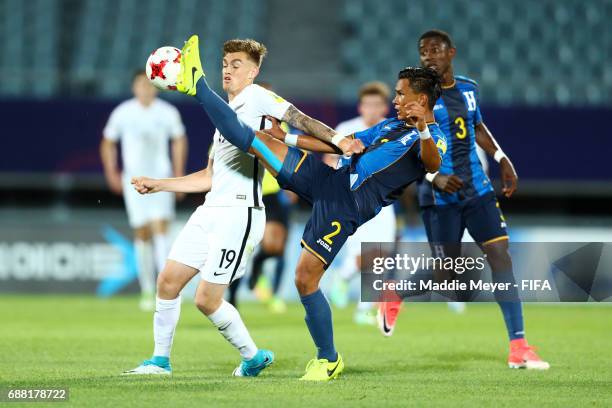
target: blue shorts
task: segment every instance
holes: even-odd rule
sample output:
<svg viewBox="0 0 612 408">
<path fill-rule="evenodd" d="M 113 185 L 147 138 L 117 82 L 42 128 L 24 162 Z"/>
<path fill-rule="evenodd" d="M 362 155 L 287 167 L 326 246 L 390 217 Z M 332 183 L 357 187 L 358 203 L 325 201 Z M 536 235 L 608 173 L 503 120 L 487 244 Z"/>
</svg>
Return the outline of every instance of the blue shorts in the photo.
<svg viewBox="0 0 612 408">
<path fill-rule="evenodd" d="M 323 262 L 325 268 L 330 265 L 349 236 L 355 232 L 359 224 L 358 208 L 353 195 L 350 189 L 348 168 L 333 169 L 313 156 L 298 149 L 290 147 L 277 178 L 281 188 L 291 190 L 303 199 L 312 204 L 312 212 L 309 220 L 306 225 L 301 242 L 302 247 L 314 255 Z"/>
<path fill-rule="evenodd" d="M 508 239 L 505 219 L 500 209 L 499 204 L 493 191 L 482 196 L 473 198 L 462 203 L 436 206 L 427 206 L 422 208 L 422 217 L 427 233 L 428 241 L 433 244 L 451 244 L 461 242 L 463 234 L 466 228 L 475 241 L 480 244 L 486 244 L 501 240 Z"/>
</svg>

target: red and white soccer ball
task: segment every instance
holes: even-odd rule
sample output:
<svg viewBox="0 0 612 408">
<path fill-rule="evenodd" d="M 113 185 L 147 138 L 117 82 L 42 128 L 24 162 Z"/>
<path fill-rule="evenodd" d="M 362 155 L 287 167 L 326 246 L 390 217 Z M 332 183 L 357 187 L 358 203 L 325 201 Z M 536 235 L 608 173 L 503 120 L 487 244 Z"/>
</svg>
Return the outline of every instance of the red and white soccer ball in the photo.
<svg viewBox="0 0 612 408">
<path fill-rule="evenodd" d="M 159 48 L 152 52 L 147 61 L 146 66 L 146 75 L 155 87 L 162 90 L 176 90 L 176 82 L 180 67 L 181 51 L 175 47 L 167 46 Z"/>
</svg>

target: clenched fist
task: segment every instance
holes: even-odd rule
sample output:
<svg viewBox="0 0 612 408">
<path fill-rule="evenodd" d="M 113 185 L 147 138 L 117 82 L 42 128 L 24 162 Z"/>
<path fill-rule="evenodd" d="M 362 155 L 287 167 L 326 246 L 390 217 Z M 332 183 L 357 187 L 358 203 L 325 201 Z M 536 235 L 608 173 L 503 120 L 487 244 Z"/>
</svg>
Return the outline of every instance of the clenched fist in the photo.
<svg viewBox="0 0 612 408">
<path fill-rule="evenodd" d="M 155 193 L 161 191 L 160 180 L 141 176 L 139 177 L 132 177 L 131 183 L 136 191 L 142 194 L 150 194 Z"/>
</svg>

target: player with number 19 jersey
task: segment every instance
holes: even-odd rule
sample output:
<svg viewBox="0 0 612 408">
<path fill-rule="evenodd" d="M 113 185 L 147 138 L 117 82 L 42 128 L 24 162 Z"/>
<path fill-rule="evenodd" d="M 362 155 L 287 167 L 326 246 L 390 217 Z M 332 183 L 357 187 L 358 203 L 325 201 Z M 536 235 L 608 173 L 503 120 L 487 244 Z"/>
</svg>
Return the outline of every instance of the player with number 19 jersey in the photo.
<svg viewBox="0 0 612 408">
<path fill-rule="evenodd" d="M 264 169 L 258 159 L 251 155 L 243 152 L 229 142 L 216 129 L 208 160 L 213 160 L 212 186 L 206 197 L 204 204 L 197 208 L 177 238 L 168 258 L 202 271 L 200 276 L 209 283 L 228 284 L 244 275 L 248 259 L 262 238 L 265 226 L 265 213 L 261 195 L 261 185 Z M 229 104 L 243 122 L 253 129 L 262 129 L 266 126 L 265 115 L 282 118 L 291 104 L 282 98 L 258 85 L 252 84 L 243 89 Z"/>
</svg>

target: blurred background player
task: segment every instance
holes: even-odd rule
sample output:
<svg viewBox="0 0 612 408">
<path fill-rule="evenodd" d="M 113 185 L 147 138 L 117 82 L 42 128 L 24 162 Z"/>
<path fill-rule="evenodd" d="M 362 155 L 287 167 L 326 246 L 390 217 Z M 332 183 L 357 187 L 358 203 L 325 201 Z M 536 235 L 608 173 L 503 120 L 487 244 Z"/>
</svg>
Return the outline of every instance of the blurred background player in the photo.
<svg viewBox="0 0 612 408">
<path fill-rule="evenodd" d="M 421 35 L 418 45 L 421 66 L 435 70 L 442 79 L 442 93 L 434 108 L 435 119 L 446 136 L 448 149 L 439 171 L 426 174 L 418 188 L 423 221 L 432 250 L 447 256 L 460 256 L 460 243 L 466 228 L 483 251 L 491 268 L 493 281 L 514 284 L 512 260 L 508 251 L 508 236 L 506 223 L 490 181 L 483 169 L 476 152 L 477 143 L 499 163 L 504 196 L 509 198 L 517 188 L 517 175 L 509 158 L 505 155 L 484 123 L 481 115 L 478 83 L 468 78 L 454 75 L 452 61 L 457 51 L 449 35 L 441 30 L 430 30 Z M 517 289 L 512 286 L 507 294 L 496 290 L 495 297 L 502 312 L 510 342 L 508 364 L 512 368 L 549 369 L 549 364 L 540 358 L 526 341 L 522 308 Z M 382 329 L 393 329 L 400 305 L 395 302 L 385 302 L 380 304 L 381 311 L 389 325 Z"/>
<path fill-rule="evenodd" d="M 350 280 L 360 273 L 361 265 L 361 242 L 394 242 L 396 237 L 396 217 L 393 204 L 382 208 L 376 217 L 359 227 L 354 235 L 350 236 L 345 245 L 345 256 L 333 265 L 340 264 L 335 271 L 334 282 L 330 298 L 333 304 L 338 307 L 346 307 L 348 300 Z M 388 86 L 380 81 L 365 83 L 359 90 L 357 110 L 360 116 L 340 123 L 335 129 L 338 134 L 345 135 L 350 135 L 370 128 L 385 120 L 389 110 L 390 91 Z M 354 316 L 354 321 L 359 324 L 375 324 L 376 320 L 371 311 L 373 304 L 369 302 L 363 302 L 359 301 Z M 326 162 L 333 167 L 344 164 L 339 155 L 325 155 Z"/>
<path fill-rule="evenodd" d="M 122 103 L 113 110 L 104 129 L 100 150 L 106 180 L 112 192 L 123 195 L 130 225 L 134 232 L 134 245 L 138 267 L 138 275 L 141 291 L 140 307 L 144 310 L 151 311 L 155 304 L 155 275 L 163 270 L 168 252 L 167 223 L 175 217 L 175 195 L 167 192 L 151 196 L 140 196 L 130 185 L 131 178 L 138 175 L 146 174 L 159 178 L 184 176 L 187 153 L 187 140 L 184 127 L 178 110 L 166 101 L 157 98 L 157 90 L 148 80 L 144 71 L 137 71 L 133 77 L 132 90 L 134 97 Z M 121 144 L 123 171 L 119 169 L 117 145 L 120 140 Z M 171 161 L 169 157 L 169 141 L 171 141 Z M 183 198 L 180 192 L 176 197 Z"/>
</svg>

